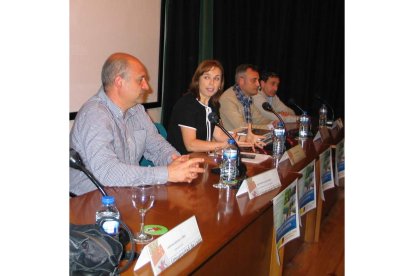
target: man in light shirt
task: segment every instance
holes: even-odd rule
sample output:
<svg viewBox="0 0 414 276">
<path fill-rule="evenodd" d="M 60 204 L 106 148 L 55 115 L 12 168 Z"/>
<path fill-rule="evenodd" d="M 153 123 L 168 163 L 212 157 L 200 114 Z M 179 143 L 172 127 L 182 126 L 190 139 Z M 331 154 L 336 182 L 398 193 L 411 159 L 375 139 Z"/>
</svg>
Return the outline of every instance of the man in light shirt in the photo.
<svg viewBox="0 0 414 276">
<path fill-rule="evenodd" d="M 134 186 L 148 184 L 164 184 L 168 182 L 190 182 L 205 170 L 198 165 L 205 160 L 201 158 L 189 158 L 189 154 L 181 156 L 159 133 L 143 107 L 139 102 L 141 97 L 149 88 L 148 78 L 146 69 L 139 59 L 126 53 L 114 53 L 104 63 L 101 74 L 102 84 L 97 94 L 89 99 L 78 112 L 70 134 L 70 147 L 78 152 L 88 170 L 105 186 Z M 96 189 L 94 185 L 83 172 L 70 168 L 70 191 L 77 196 Z M 142 156 L 154 163 L 156 167 L 142 167 L 138 164 Z"/>
<path fill-rule="evenodd" d="M 277 117 L 271 112 L 264 110 L 262 106 L 264 102 L 268 102 L 272 107 L 283 119 L 286 123 L 291 122 L 297 122 L 297 117 L 294 111 L 283 103 L 276 94 L 280 83 L 280 79 L 279 75 L 273 72 L 265 71 L 260 74 L 260 86 L 261 88 L 257 94 L 253 96 L 253 103 L 264 117 L 271 120 L 277 120 Z"/>
<path fill-rule="evenodd" d="M 259 72 L 256 66 L 249 64 L 241 64 L 236 68 L 235 79 L 235 84 L 226 90 L 221 96 L 219 100 L 220 104 L 220 117 L 225 128 L 229 130 L 233 130 L 245 127 L 247 127 L 250 123 L 253 129 L 271 129 L 276 126 L 278 119 L 270 119 L 262 115 L 260 111 L 263 107 L 257 108 L 253 103 L 253 98 L 258 92 L 260 84 L 259 83 Z"/>
</svg>

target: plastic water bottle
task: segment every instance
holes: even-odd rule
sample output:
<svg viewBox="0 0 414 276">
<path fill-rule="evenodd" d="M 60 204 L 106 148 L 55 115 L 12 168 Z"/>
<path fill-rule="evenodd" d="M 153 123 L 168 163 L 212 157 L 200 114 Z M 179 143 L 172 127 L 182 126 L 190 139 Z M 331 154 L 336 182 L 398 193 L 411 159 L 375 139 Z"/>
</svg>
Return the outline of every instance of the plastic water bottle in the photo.
<svg viewBox="0 0 414 276">
<path fill-rule="evenodd" d="M 322 104 L 321 108 L 319 110 L 319 127 L 321 127 L 326 126 L 327 122 L 327 108 L 325 104 Z"/>
<path fill-rule="evenodd" d="M 275 129 L 273 129 L 273 158 L 277 158 L 278 159 L 281 157 L 285 150 L 285 143 L 286 135 L 284 126 L 285 125 L 281 122 L 280 121 Z"/>
<path fill-rule="evenodd" d="M 115 218 L 119 220 L 120 218 L 120 214 L 116 206 L 115 205 L 115 200 L 113 196 L 103 196 L 101 200 L 102 204 L 102 206 L 97 210 L 96 215 L 96 223 L 99 224 L 101 219 L 106 216 L 105 220 L 102 225 L 102 229 L 108 234 L 114 236 L 118 235 L 119 226 L 119 222 L 116 220 L 111 220 L 111 217 Z"/>
<path fill-rule="evenodd" d="M 236 147 L 234 139 L 229 139 L 228 142 L 229 146 L 224 149 L 223 152 L 223 159 L 221 164 L 220 173 L 220 182 L 224 184 L 225 185 L 229 186 L 237 184 L 237 158 L 238 160 L 237 151 L 237 147 Z"/>
<path fill-rule="evenodd" d="M 299 138 L 306 138 L 310 136 L 311 136 L 310 127 L 311 120 L 310 119 L 306 112 L 303 112 L 299 119 Z"/>
</svg>

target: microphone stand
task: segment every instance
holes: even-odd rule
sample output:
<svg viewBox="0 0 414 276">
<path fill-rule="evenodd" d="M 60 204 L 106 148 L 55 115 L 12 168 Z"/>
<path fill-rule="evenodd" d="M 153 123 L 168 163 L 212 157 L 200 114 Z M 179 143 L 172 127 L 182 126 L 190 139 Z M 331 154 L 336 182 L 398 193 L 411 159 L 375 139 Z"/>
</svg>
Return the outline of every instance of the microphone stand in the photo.
<svg viewBox="0 0 414 276">
<path fill-rule="evenodd" d="M 293 99 L 294 98 L 290 98 L 288 101 L 289 104 L 293 105 L 297 108 L 302 112 L 302 116 L 305 115 L 309 117 L 309 119 L 311 119 L 310 115 L 306 115 L 309 114 L 299 106 L 297 105 Z M 308 131 L 310 132 L 308 133 L 310 137 L 312 134 L 312 133 L 310 129 L 311 129 L 311 124 L 310 127 Z"/>
<path fill-rule="evenodd" d="M 289 146 L 285 148 L 290 148 L 294 146 L 296 144 L 295 140 L 291 140 L 291 138 L 289 137 L 285 122 L 284 121 L 280 115 L 276 112 L 268 102 L 264 102 L 262 105 L 262 108 L 265 110 L 269 112 L 272 112 L 282 123 L 285 131 L 286 137 L 286 141 Z"/>
<path fill-rule="evenodd" d="M 307 112 L 305 111 L 300 107 L 297 105 L 293 99 L 289 99 L 288 103 L 292 105 L 293 105 L 302 112 L 302 114 Z"/>
<path fill-rule="evenodd" d="M 285 133 L 287 133 L 286 125 L 284 121 L 280 115 L 274 110 L 268 102 L 264 102 L 262 105 L 262 108 L 267 111 L 271 112 L 278 118 L 280 122 L 282 122 L 283 125 L 285 130 Z"/>
<path fill-rule="evenodd" d="M 78 152 L 70 147 L 70 154 L 69 163 L 71 168 L 77 169 L 81 171 L 86 174 L 86 175 L 93 183 L 96 186 L 103 196 L 108 196 L 108 195 L 103 188 L 103 185 L 94 177 L 92 173 L 91 173 L 86 169 L 80 156 Z"/>
</svg>

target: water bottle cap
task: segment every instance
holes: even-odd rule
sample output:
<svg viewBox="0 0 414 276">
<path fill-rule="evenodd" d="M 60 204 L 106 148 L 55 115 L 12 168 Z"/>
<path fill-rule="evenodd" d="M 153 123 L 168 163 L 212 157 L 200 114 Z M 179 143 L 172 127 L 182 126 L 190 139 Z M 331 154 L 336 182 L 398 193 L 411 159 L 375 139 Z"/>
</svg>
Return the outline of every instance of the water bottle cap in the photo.
<svg viewBox="0 0 414 276">
<path fill-rule="evenodd" d="M 302 116 L 307 116 L 307 112 L 305 111 L 304 110 Z"/>
<path fill-rule="evenodd" d="M 103 196 L 102 199 L 102 204 L 106 205 L 113 204 L 114 204 L 115 200 L 113 196 Z"/>
<path fill-rule="evenodd" d="M 235 140 L 233 139 L 228 139 L 228 144 L 232 145 L 235 144 Z"/>
<path fill-rule="evenodd" d="M 283 122 L 278 122 L 277 127 L 282 128 L 284 128 L 284 126 Z"/>
</svg>

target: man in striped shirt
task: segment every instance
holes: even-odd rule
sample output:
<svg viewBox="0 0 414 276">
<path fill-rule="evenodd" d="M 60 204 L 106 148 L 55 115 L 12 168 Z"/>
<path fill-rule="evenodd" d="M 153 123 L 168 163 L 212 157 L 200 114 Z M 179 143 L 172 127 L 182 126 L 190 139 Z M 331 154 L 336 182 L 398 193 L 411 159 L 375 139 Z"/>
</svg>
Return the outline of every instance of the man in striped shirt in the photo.
<svg viewBox="0 0 414 276">
<path fill-rule="evenodd" d="M 139 100 L 149 88 L 145 66 L 136 57 L 123 53 L 115 53 L 108 58 L 103 66 L 101 75 L 102 85 L 97 94 L 88 100 L 78 112 L 70 134 L 70 147 L 76 150 L 80 155 L 87 169 L 105 186 L 130 186 L 146 184 L 163 184 L 167 182 L 190 182 L 205 170 L 198 165 L 205 160 L 201 158 L 191 158 L 187 155 L 181 156 L 158 132 Z M 83 172 L 70 168 L 70 192 L 79 195 L 96 189 L 94 185 Z M 142 167 L 138 164 L 142 156 L 154 163 L 156 167 Z"/>
</svg>

